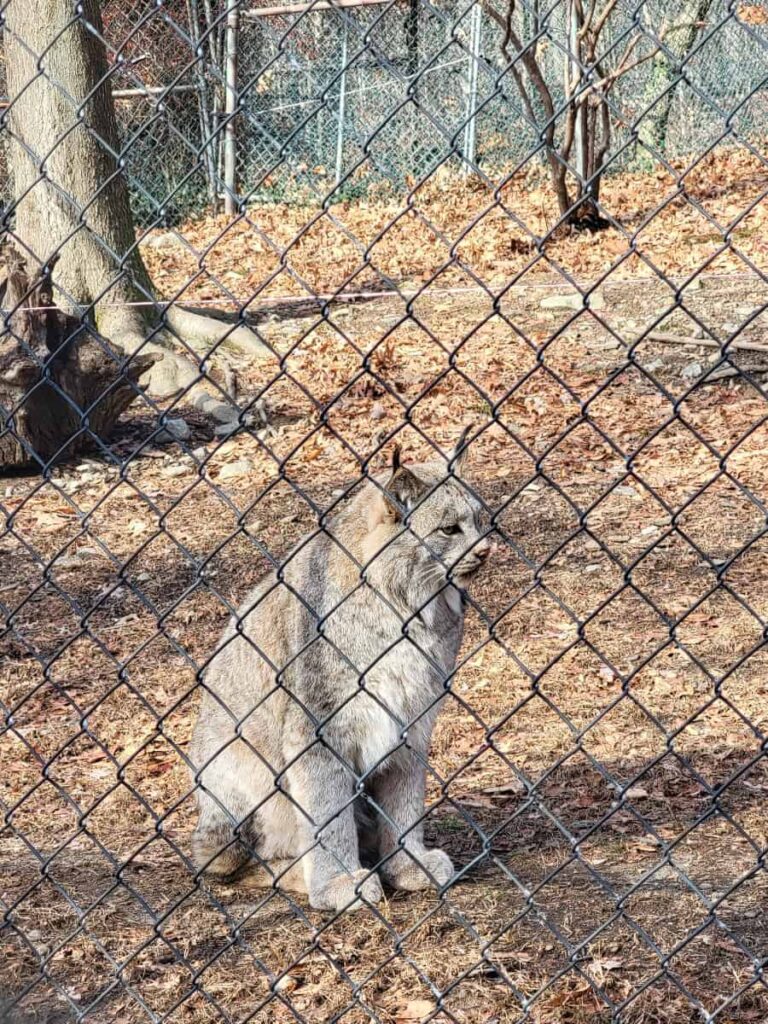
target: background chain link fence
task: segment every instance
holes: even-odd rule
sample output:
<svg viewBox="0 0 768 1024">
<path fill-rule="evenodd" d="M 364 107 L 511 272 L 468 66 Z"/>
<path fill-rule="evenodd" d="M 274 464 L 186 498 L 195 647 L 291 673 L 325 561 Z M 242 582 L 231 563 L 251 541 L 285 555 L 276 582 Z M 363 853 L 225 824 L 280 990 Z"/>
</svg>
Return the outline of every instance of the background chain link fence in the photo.
<svg viewBox="0 0 768 1024">
<path fill-rule="evenodd" d="M 234 2 L 103 3 L 47 0 L 39 19 L 22 18 L 23 0 L 3 4 L 4 63 L 29 61 L 24 87 L 10 90 L 2 117 L 6 158 L 19 180 L 4 183 L 4 330 L 0 340 L 0 1010 L 15 1021 L 164 1022 L 582 1022 L 743 1024 L 768 1020 L 766 896 L 768 544 L 766 93 L 766 3 L 519 2 L 513 8 L 411 1 L 266 14 Z M 426 842 L 449 853 L 457 874 L 445 883 L 329 915 L 283 887 L 200 875 L 190 857 L 198 784 L 188 746 L 213 655 L 229 619 L 268 571 L 289 588 L 294 544 L 331 536 L 360 485 L 390 468 L 395 443 L 410 466 L 449 453 L 470 422 L 466 477 L 497 551 L 467 588 L 464 636 L 424 767 Z M 105 59 L 90 87 L 72 95 L 56 54 L 75 37 Z M 576 42 L 605 15 L 598 56 L 586 65 Z M 60 121 L 31 125 L 27 92 Z M 96 108 L 111 89 L 119 136 Z M 31 55 L 28 42 L 47 20 L 60 25 Z M 215 321 L 174 316 L 182 307 L 215 312 Z M 322 639 L 330 611 L 309 607 Z M 248 846 L 247 815 L 233 834 Z M 399 744 L 416 723 L 396 722 Z"/>
<path fill-rule="evenodd" d="M 503 28 L 489 13 L 493 5 L 419 2 L 314 10 L 258 16 L 258 6 L 243 5 L 238 39 L 237 189 L 247 201 L 302 201 L 335 182 L 339 199 L 353 199 L 383 185 L 397 188 L 432 172 L 446 160 L 445 140 L 456 136 L 451 171 L 460 174 L 475 165 L 492 174 L 507 173 L 537 150 L 537 133 L 519 129 L 526 121 L 512 82 L 499 84 L 504 71 Z M 222 4 L 166 3 L 157 8 L 111 0 L 103 5 L 107 41 L 127 60 L 138 60 L 137 75 L 115 76 L 121 134 L 130 140 L 128 163 L 136 216 L 151 221 L 160 206 L 171 222 L 214 206 L 224 194 L 223 159 L 225 8 Z M 618 83 L 613 99 L 625 125 L 612 168 L 650 165 L 647 150 L 634 142 L 636 136 L 670 159 L 700 152 L 722 133 L 724 111 L 731 115 L 733 128 L 746 136 L 765 131 L 767 112 L 764 57 L 765 25 L 757 3 L 746 35 L 729 0 L 695 0 L 682 5 L 664 0 L 622 0 L 616 5 L 603 40 L 609 64 L 621 42 L 639 24 L 653 31 L 666 22 L 684 26 L 669 42 L 669 49 Z M 562 101 L 562 60 L 567 49 L 565 4 L 522 5 L 525 41 L 540 37 L 543 65 Z M 420 108 L 438 118 L 443 130 L 437 139 L 401 100 L 409 83 L 419 96 Z M 202 39 L 205 62 L 190 64 L 190 43 Z M 679 76 L 674 59 L 684 62 L 685 73 Z M 281 12 L 286 5 L 261 6 Z"/>
</svg>

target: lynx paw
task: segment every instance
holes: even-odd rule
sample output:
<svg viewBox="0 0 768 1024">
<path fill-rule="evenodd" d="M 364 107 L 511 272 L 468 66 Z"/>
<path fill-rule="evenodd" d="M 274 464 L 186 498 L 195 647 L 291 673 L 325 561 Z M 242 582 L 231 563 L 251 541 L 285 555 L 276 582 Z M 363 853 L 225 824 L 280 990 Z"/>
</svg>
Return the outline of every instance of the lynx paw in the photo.
<svg viewBox="0 0 768 1024">
<path fill-rule="evenodd" d="M 378 876 L 362 868 L 350 874 L 341 874 L 333 878 L 318 890 L 310 893 L 310 904 L 314 909 L 338 912 L 345 910 L 359 910 L 365 902 L 373 904 L 380 902 L 383 898 L 383 890 Z"/>
<path fill-rule="evenodd" d="M 385 880 L 394 888 L 411 891 L 424 889 L 436 884 L 442 888 L 454 875 L 453 865 L 448 855 L 439 849 L 424 850 L 400 854 L 382 868 Z"/>
</svg>

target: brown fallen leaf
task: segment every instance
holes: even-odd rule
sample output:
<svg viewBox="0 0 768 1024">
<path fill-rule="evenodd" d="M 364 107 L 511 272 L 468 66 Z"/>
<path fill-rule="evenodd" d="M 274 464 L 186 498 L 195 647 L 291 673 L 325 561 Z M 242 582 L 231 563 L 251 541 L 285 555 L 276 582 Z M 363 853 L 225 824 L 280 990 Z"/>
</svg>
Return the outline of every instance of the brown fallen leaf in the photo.
<svg viewBox="0 0 768 1024">
<path fill-rule="evenodd" d="M 436 1009 L 436 1004 L 429 1000 L 419 999 L 409 1001 L 396 1011 L 395 1021 L 400 1022 L 408 1022 L 421 1021 Z"/>
</svg>

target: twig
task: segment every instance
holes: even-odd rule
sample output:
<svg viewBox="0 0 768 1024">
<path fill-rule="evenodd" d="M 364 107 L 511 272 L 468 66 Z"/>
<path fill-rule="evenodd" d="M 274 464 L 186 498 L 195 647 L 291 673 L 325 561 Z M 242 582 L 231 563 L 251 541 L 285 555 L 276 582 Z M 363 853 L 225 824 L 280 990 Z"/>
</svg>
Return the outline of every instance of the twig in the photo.
<svg viewBox="0 0 768 1024">
<path fill-rule="evenodd" d="M 674 344 L 695 347 L 699 346 L 720 349 L 724 347 L 721 343 L 711 338 L 704 338 L 700 339 L 686 336 L 680 336 L 663 332 L 651 332 L 643 339 L 669 344 Z M 755 342 L 736 340 L 725 344 L 726 351 L 738 350 L 759 352 L 768 354 L 768 345 Z"/>
<path fill-rule="evenodd" d="M 742 371 L 736 368 L 723 368 L 723 369 L 709 373 L 700 383 L 705 385 L 717 383 L 723 380 L 745 375 Z M 768 372 L 768 366 L 750 368 L 749 374 L 763 374 Z"/>
</svg>

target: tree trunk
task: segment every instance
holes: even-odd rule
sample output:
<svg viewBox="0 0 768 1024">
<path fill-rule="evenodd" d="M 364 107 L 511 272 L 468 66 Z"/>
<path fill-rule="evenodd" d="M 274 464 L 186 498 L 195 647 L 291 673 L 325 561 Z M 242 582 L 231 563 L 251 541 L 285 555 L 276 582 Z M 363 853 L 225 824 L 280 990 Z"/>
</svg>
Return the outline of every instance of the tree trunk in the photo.
<svg viewBox="0 0 768 1024">
<path fill-rule="evenodd" d="M 4 47 L 9 99 L 8 159 L 14 186 L 14 235 L 32 274 L 56 262 L 53 280 L 57 302 L 73 315 L 87 318 L 110 343 L 128 356 L 139 351 L 157 356 L 148 382 L 151 395 L 164 399 L 187 391 L 193 403 L 224 422 L 239 414 L 222 390 L 218 390 L 205 378 L 190 351 L 206 353 L 215 345 L 262 359 L 272 353 L 244 323 L 234 324 L 183 309 L 156 304 L 151 283 L 137 247 L 126 182 L 121 170 L 120 148 L 98 0 L 82 0 L 75 6 L 68 0 L 10 0 L 5 9 Z M 173 350 L 180 341 L 183 355 Z"/>
<path fill-rule="evenodd" d="M 650 144 L 659 154 L 667 155 L 669 123 L 675 94 L 681 78 L 664 52 L 660 52 L 653 63 L 645 105 L 654 104 L 641 126 L 640 138 Z M 677 63 L 681 64 L 690 54 L 701 30 L 701 24 L 709 15 L 714 0 L 693 0 L 683 6 L 678 18 L 686 26 L 678 32 L 673 33 L 667 46 L 677 57 Z"/>
<path fill-rule="evenodd" d="M 87 21 L 100 36 L 104 32 L 96 0 L 82 0 L 82 17 L 72 19 L 73 5 L 66 0 L 11 0 L 6 10 L 5 48 L 10 106 L 9 158 L 17 201 L 15 207 L 15 233 L 26 251 L 30 272 L 48 262 L 52 253 L 61 254 L 53 277 L 61 298 L 74 313 L 78 307 L 95 308 L 95 324 L 106 335 L 132 328 L 143 333 L 146 316 L 141 307 L 115 308 L 116 303 L 153 300 L 151 284 L 136 247 L 126 182 L 118 170 L 119 142 L 104 44 L 86 25 Z"/>
</svg>

